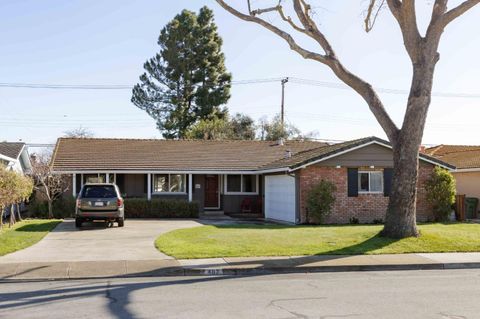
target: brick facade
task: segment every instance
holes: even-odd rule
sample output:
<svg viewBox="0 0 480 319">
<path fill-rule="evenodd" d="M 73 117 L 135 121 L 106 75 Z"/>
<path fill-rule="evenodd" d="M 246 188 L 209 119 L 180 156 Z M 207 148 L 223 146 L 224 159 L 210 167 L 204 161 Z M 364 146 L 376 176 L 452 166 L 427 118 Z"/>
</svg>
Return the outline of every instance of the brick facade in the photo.
<svg viewBox="0 0 480 319">
<path fill-rule="evenodd" d="M 360 223 L 370 223 L 377 219 L 384 220 L 389 198 L 381 194 L 358 194 L 358 197 L 348 197 L 347 192 L 347 168 L 343 167 L 339 168 L 313 165 L 300 170 L 299 175 L 300 199 L 300 213 L 301 223 L 305 223 L 307 218 L 305 203 L 306 196 L 311 187 L 321 181 L 322 179 L 331 181 L 337 186 L 336 200 L 331 214 L 326 218 L 324 222 L 330 224 L 337 224 L 349 223 L 352 217 L 357 218 Z M 417 221 L 428 221 L 433 220 L 432 208 L 426 200 L 426 193 L 424 184 L 431 174 L 433 170 L 434 166 L 424 162 L 420 162 L 418 183 L 417 188 Z"/>
</svg>

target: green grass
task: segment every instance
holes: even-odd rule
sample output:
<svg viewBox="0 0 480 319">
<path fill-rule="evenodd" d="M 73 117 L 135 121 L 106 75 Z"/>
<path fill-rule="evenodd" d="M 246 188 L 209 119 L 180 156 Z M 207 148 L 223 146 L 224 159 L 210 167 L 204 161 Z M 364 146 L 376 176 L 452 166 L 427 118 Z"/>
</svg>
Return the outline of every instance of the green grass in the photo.
<svg viewBox="0 0 480 319">
<path fill-rule="evenodd" d="M 60 220 L 35 220 L 26 220 L 17 223 L 10 228 L 6 225 L 3 226 L 3 229 L 0 233 L 0 256 L 28 247 L 40 241 L 43 237 L 60 223 Z"/>
<path fill-rule="evenodd" d="M 193 228 L 176 230 L 159 236 L 155 242 L 156 248 L 168 255 L 183 259 L 198 258 L 264 256 L 291 256 L 329 254 L 333 255 L 348 254 L 388 254 L 430 252 L 469 252 L 480 251 L 480 224 L 454 223 L 450 224 L 429 224 L 419 225 L 421 236 L 417 238 L 409 238 L 398 240 L 383 238 L 377 235 L 383 226 L 379 225 L 312 226 L 254 225 L 202 226 Z"/>
</svg>

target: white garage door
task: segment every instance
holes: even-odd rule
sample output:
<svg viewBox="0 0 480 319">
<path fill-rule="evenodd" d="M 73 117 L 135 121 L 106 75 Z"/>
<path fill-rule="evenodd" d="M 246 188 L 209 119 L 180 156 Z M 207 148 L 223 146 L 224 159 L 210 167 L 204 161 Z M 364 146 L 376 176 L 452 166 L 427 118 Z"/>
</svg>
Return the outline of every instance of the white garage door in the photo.
<svg viewBox="0 0 480 319">
<path fill-rule="evenodd" d="M 295 178 L 287 175 L 274 175 L 265 177 L 265 217 L 277 220 L 295 223 L 296 200 L 295 197 Z"/>
</svg>

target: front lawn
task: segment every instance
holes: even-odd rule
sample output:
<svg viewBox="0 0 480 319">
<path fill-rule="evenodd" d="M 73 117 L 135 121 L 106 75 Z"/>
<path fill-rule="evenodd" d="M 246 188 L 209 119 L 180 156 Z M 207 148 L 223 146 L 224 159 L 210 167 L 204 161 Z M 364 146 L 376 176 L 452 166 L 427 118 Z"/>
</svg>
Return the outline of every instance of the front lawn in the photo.
<svg viewBox="0 0 480 319">
<path fill-rule="evenodd" d="M 60 223 L 60 220 L 30 220 L 26 220 L 17 223 L 11 228 L 4 224 L 2 232 L 0 230 L 0 256 L 28 247 L 40 241 L 43 237 Z"/>
<path fill-rule="evenodd" d="M 183 259 L 198 258 L 264 256 L 292 256 L 326 254 L 336 255 L 345 254 L 372 254 L 434 252 L 469 252 L 480 251 L 480 224 L 452 223 L 454 224 L 429 224 L 419 225 L 422 237 L 397 240 L 388 239 L 377 236 L 383 226 L 379 225 L 312 226 L 256 225 L 238 225 L 202 226 L 193 228 L 176 230 L 159 236 L 155 243 L 156 247 L 165 254 Z"/>
</svg>

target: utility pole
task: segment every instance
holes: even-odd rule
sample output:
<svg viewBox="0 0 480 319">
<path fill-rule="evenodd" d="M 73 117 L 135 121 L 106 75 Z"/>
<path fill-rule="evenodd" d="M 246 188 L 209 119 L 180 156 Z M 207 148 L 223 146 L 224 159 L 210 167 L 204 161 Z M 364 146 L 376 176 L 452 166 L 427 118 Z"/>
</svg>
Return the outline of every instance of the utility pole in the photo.
<svg viewBox="0 0 480 319">
<path fill-rule="evenodd" d="M 281 119 L 282 131 L 284 128 L 284 97 L 285 85 L 288 81 L 289 79 L 290 78 L 286 77 L 282 79 L 281 80 L 282 91 L 281 96 Z"/>
</svg>

